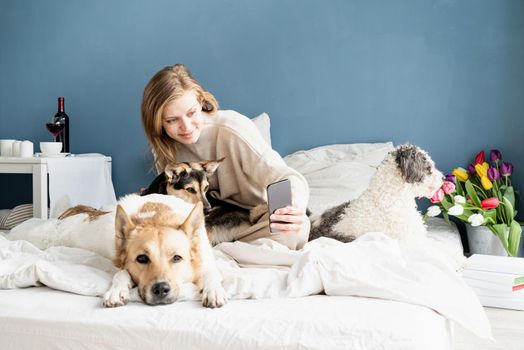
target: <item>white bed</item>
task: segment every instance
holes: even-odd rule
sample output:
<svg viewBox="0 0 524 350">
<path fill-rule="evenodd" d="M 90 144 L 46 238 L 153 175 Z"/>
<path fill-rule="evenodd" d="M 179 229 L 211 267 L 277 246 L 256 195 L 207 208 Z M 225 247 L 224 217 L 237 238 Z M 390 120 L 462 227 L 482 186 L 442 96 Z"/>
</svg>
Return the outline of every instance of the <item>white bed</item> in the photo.
<svg viewBox="0 0 524 350">
<path fill-rule="evenodd" d="M 7 349 L 234 349 L 433 349 L 444 350 L 453 348 L 453 319 L 472 331 L 489 339 L 490 330 L 484 314 L 478 314 L 476 297 L 467 290 L 460 291 L 454 301 L 452 293 L 446 297 L 446 286 L 437 291 L 429 284 L 432 276 L 415 275 L 423 267 L 414 263 L 412 271 L 406 270 L 406 286 L 412 283 L 418 290 L 411 295 L 401 286 L 403 275 L 391 280 L 397 286 L 391 290 L 378 285 L 381 279 L 372 273 L 367 284 L 351 281 L 356 286 L 342 291 L 349 296 L 340 296 L 337 288 L 344 284 L 344 275 L 338 275 L 334 264 L 317 271 L 332 273 L 327 281 L 322 280 L 327 295 L 282 298 L 271 290 L 276 284 L 293 281 L 285 274 L 296 275 L 295 282 L 304 284 L 298 295 L 308 295 L 303 290 L 312 286 L 300 280 L 302 270 L 297 271 L 295 263 L 292 268 L 286 267 L 271 270 L 266 267 L 250 270 L 249 277 L 231 279 L 225 274 L 226 290 L 238 296 L 221 309 L 212 310 L 203 308 L 198 301 L 181 301 L 171 305 L 150 307 L 139 303 L 131 303 L 124 307 L 112 309 L 102 309 L 100 297 L 79 295 L 45 287 L 0 290 L 0 349 Z M 294 155 L 285 159 L 305 174 L 311 186 L 313 213 L 317 213 L 330 203 L 331 194 L 324 194 L 321 187 L 329 185 L 323 172 L 336 176 L 342 176 L 328 168 L 353 169 L 352 183 L 341 182 L 346 188 L 337 190 L 338 200 L 355 198 L 366 185 L 375 164 L 391 144 L 380 146 L 355 146 L 340 153 L 337 147 L 327 150 L 331 163 L 324 158 L 311 162 L 304 161 L 327 153 L 325 149 Z M 430 224 L 431 240 L 452 256 L 461 256 L 462 248 L 458 231 L 442 221 L 432 220 Z M 255 255 L 241 250 L 236 252 L 237 245 L 232 243 L 223 247 L 218 256 L 228 253 L 238 261 L 242 260 L 241 255 L 251 258 Z M 252 277 L 255 272 L 274 280 L 264 284 Z M 52 270 L 41 268 L 39 280 L 46 280 Z M 290 252 L 281 252 L 277 249 L 270 254 L 281 254 L 283 261 L 294 255 Z M 310 267 L 317 267 L 323 260 L 306 260 Z M 303 168 L 324 160 L 323 165 L 314 169 Z M 6 260 L 12 250 L 5 247 L 1 252 Z M 0 264 L 0 277 L 4 276 L 3 284 L 7 284 L 5 271 Z M 340 159 L 340 154 L 351 155 L 351 159 Z M 82 276 L 71 276 L 72 285 Z M 258 300 L 239 300 L 252 296 Z M 423 262 L 424 258 L 421 253 L 418 262 Z M 59 265 L 60 261 L 55 258 L 54 263 Z M 261 257 L 267 252 L 261 249 Z M 367 295 L 375 298 L 351 295 Z M 23 274 L 31 270 L 18 271 Z M 331 257 L 327 253 L 323 259 Z"/>
<path fill-rule="evenodd" d="M 390 349 L 452 349 L 453 323 L 444 316 L 427 307 L 402 302 L 365 297 L 321 295 L 296 298 L 279 298 L 252 300 L 231 300 L 224 308 L 212 310 L 203 308 L 198 301 L 181 301 L 171 305 L 151 307 L 140 303 L 131 303 L 122 308 L 106 309 L 102 307 L 100 298 L 75 294 L 44 287 L 0 290 L 0 349 L 140 349 L 148 348 L 169 349 Z M 457 231 L 437 221 L 431 224 L 435 236 L 459 250 L 460 242 Z"/>
</svg>

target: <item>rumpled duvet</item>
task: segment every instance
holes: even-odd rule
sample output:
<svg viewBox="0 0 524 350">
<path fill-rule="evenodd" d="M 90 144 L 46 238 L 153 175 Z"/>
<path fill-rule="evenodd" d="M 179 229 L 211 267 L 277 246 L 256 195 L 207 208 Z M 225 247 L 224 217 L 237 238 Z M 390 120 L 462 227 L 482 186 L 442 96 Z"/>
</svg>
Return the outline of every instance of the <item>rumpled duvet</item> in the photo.
<svg viewBox="0 0 524 350">
<path fill-rule="evenodd" d="M 308 243 L 301 251 L 293 251 L 270 239 L 260 239 L 249 244 L 241 242 L 222 243 L 214 248 L 217 264 L 223 275 L 223 285 L 232 299 L 295 298 L 322 293 L 341 296 L 359 296 L 391 300 L 426 306 L 468 329 L 479 337 L 491 338 L 490 324 L 475 294 L 464 282 L 457 272 L 457 262 L 436 245 L 425 243 L 400 243 L 379 232 L 371 232 L 350 243 L 342 243 L 324 237 Z M 90 251 L 75 248 L 61 247 L 39 248 L 27 241 L 20 240 L 12 241 L 0 236 L 0 288 L 6 289 L 45 285 L 52 288 L 89 296 L 101 296 L 109 288 L 115 268 L 109 259 Z M 181 289 L 179 300 L 194 300 L 199 298 L 193 285 L 188 285 Z"/>
</svg>

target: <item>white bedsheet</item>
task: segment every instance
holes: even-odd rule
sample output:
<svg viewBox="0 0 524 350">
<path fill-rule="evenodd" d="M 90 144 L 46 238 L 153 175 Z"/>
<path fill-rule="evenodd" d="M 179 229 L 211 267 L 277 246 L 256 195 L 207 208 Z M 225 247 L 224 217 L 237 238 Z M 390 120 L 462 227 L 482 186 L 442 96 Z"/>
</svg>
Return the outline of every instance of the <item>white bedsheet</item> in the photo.
<svg viewBox="0 0 524 350">
<path fill-rule="evenodd" d="M 262 298 L 296 298 L 324 292 L 328 295 L 361 296 L 391 300 L 429 307 L 450 320 L 457 322 L 480 337 L 491 337 L 489 322 L 476 296 L 455 271 L 456 267 L 448 257 L 431 245 L 423 246 L 402 245 L 380 233 L 370 233 L 347 245 L 325 238 L 310 243 L 301 251 L 292 251 L 273 241 L 264 238 L 252 244 L 238 242 L 221 244 L 215 248 L 218 264 L 224 276 L 224 286 L 233 299 Z M 99 296 L 108 288 L 114 268 L 109 260 L 94 253 L 73 248 L 53 247 L 43 251 L 24 241 L 10 241 L 0 236 L 0 288 L 13 288 L 44 284 L 50 287 L 85 295 Z M 194 288 L 190 285 L 183 289 L 181 300 L 197 299 Z"/>
<path fill-rule="evenodd" d="M 288 299 L 234 300 L 221 309 L 205 309 L 197 302 L 184 302 L 152 307 L 139 303 L 131 303 L 121 308 L 105 309 L 100 307 L 100 299 L 56 291 L 44 287 L 0 291 L 0 348 L 5 349 L 54 349 L 96 350 L 107 349 L 175 349 L 179 350 L 194 349 L 240 350 L 269 349 L 332 349 L 361 350 L 386 349 L 409 350 L 451 350 L 451 324 L 446 318 L 427 308 L 398 302 L 360 297 L 316 296 Z"/>
</svg>

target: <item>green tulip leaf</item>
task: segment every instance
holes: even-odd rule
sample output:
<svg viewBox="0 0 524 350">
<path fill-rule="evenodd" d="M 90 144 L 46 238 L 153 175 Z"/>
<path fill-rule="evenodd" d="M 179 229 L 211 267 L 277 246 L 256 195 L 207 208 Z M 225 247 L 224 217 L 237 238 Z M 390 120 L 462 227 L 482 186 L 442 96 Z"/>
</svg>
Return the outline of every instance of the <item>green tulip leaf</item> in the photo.
<svg viewBox="0 0 524 350">
<path fill-rule="evenodd" d="M 494 220 L 496 220 L 496 216 L 497 214 L 496 209 L 492 209 L 485 211 L 485 212 L 483 216 L 486 218 L 490 218 Z"/>
<path fill-rule="evenodd" d="M 507 222 L 511 222 L 513 220 L 514 216 L 513 206 L 509 200 L 505 197 L 503 198 L 503 202 L 505 210 L 506 218 Z"/>
<path fill-rule="evenodd" d="M 508 240 L 506 236 L 506 230 L 508 226 L 505 224 L 498 224 L 490 226 L 491 231 L 494 233 L 498 236 L 505 250 L 508 251 Z"/>
<path fill-rule="evenodd" d="M 505 223 L 510 221 L 512 219 L 506 219 L 506 209 L 504 204 L 500 204 L 499 205 L 496 209 L 497 217 L 497 221 Z M 501 199 L 501 203 L 503 202 L 503 199 Z"/>
<path fill-rule="evenodd" d="M 472 201 L 476 206 L 480 207 L 480 200 L 477 194 L 473 185 L 470 181 L 471 180 L 468 180 L 465 182 L 465 186 L 467 194 L 468 194 Z"/>
<path fill-rule="evenodd" d="M 445 197 L 444 197 L 440 203 L 442 206 L 446 211 L 451 207 L 453 206 L 453 203 L 450 201 Z"/>
<path fill-rule="evenodd" d="M 456 216 L 456 217 L 465 222 L 468 223 L 468 218 L 475 213 L 470 210 L 465 209 L 462 215 Z"/>
<path fill-rule="evenodd" d="M 499 200 L 502 201 L 501 197 L 503 197 L 506 191 L 508 186 L 506 185 L 501 185 L 499 188 L 499 190 L 497 194 L 497 197 L 499 197 Z"/>
<path fill-rule="evenodd" d="M 483 214 L 485 220 L 485 224 L 496 224 L 497 222 L 497 212 L 495 209 L 492 209 L 485 211 Z"/>
<path fill-rule="evenodd" d="M 508 252 L 510 256 L 516 256 L 519 246 L 521 236 L 522 232 L 522 228 L 518 222 L 514 220 L 511 223 L 510 227 L 508 240 L 509 242 L 509 247 Z"/>
<path fill-rule="evenodd" d="M 515 206 L 515 194 L 514 190 L 512 186 L 508 186 L 505 191 L 503 197 L 507 199 L 511 204 L 512 208 L 516 207 Z"/>
<path fill-rule="evenodd" d="M 443 217 L 448 224 L 451 225 L 451 223 L 449 219 L 449 216 L 446 211 L 442 211 Z"/>
<path fill-rule="evenodd" d="M 456 181 L 456 190 L 457 194 L 463 196 L 464 198 L 464 190 L 460 181 Z"/>
</svg>

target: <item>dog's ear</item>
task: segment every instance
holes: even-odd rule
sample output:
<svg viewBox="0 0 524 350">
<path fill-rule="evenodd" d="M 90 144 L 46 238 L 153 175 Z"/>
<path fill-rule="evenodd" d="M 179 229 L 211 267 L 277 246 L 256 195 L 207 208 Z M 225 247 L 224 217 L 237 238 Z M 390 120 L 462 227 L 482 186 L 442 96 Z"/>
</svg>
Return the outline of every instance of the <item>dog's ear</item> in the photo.
<svg viewBox="0 0 524 350">
<path fill-rule="evenodd" d="M 175 170 L 178 168 L 175 164 L 169 164 L 165 166 L 164 172 L 167 178 L 167 180 L 173 183 L 178 181 L 180 173 Z"/>
<path fill-rule="evenodd" d="M 123 239 L 127 239 L 129 234 L 134 228 L 135 226 L 121 205 L 117 205 L 116 211 L 115 224 L 115 231 L 117 236 Z"/>
<path fill-rule="evenodd" d="M 425 176 L 429 175 L 431 171 L 432 165 L 427 154 L 417 146 L 409 144 L 401 145 L 394 151 L 394 157 L 401 174 L 404 179 L 407 183 L 415 183 L 422 182 Z"/>
<path fill-rule="evenodd" d="M 203 210 L 203 206 L 202 202 L 198 202 L 192 210 L 184 222 L 181 226 L 181 229 L 189 235 L 193 236 L 196 231 L 203 225 L 204 221 Z"/>
<path fill-rule="evenodd" d="M 134 225 L 125 211 L 121 205 L 117 205 L 115 217 L 115 249 L 116 253 L 113 262 L 118 268 L 123 268 L 125 261 L 125 257 L 126 255 L 125 250 L 126 242 L 129 236 L 129 233 L 134 229 Z"/>
<path fill-rule="evenodd" d="M 221 162 L 225 161 L 225 157 L 224 157 L 218 160 L 210 160 L 201 162 L 200 164 L 206 172 L 208 177 L 214 174 Z"/>
</svg>

